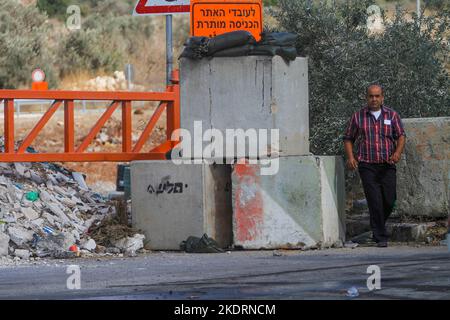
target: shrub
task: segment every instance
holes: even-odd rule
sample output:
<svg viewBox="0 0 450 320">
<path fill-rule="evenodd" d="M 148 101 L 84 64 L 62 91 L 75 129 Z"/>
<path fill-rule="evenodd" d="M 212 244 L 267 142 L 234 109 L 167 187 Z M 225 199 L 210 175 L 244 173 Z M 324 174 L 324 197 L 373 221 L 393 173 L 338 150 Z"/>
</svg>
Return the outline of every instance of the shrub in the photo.
<svg viewBox="0 0 450 320">
<path fill-rule="evenodd" d="M 309 57 L 310 122 L 310 133 L 311 151 L 316 154 L 343 154 L 341 137 L 349 117 L 365 103 L 364 97 L 366 85 L 375 82 L 381 83 L 385 88 L 385 103 L 400 113 L 401 117 L 429 117 L 450 115 L 450 86 L 449 73 L 444 66 L 448 62 L 450 49 L 448 39 L 450 16 L 448 10 L 441 10 L 430 16 L 417 17 L 413 14 L 413 20 L 406 19 L 403 11 L 398 8 L 394 19 L 390 22 L 384 19 L 385 31 L 378 34 L 368 34 L 366 22 L 367 16 L 366 9 L 373 1 L 355 1 L 337 2 L 333 7 L 323 2 L 315 3 L 308 9 L 308 0 L 279 0 L 279 8 L 272 12 L 283 30 L 298 34 L 297 48 L 300 54 Z"/>
<path fill-rule="evenodd" d="M 45 71 L 51 86 L 55 84 L 56 80 L 53 63 L 54 59 L 52 55 L 51 49 L 46 40 L 46 36 L 50 29 L 47 23 L 47 16 L 39 12 L 36 7 L 30 6 L 24 7 L 13 0 L 2 0 L 0 3 L 0 88 L 17 88 L 21 86 L 30 86 L 32 69 L 39 67 Z"/>
</svg>

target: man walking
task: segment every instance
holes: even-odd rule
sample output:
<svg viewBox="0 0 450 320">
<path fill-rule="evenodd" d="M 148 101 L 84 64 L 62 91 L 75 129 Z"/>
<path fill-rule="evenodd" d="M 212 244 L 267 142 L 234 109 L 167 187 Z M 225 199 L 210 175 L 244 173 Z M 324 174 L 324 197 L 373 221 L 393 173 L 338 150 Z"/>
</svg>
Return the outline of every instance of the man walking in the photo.
<svg viewBox="0 0 450 320">
<path fill-rule="evenodd" d="M 379 247 L 387 247 L 388 236 L 386 231 L 385 224 L 393 210 L 396 199 L 396 169 L 395 164 L 400 160 L 405 144 L 405 132 L 400 118 L 397 112 L 383 105 L 384 99 L 383 88 L 379 85 L 371 85 L 366 89 L 367 106 L 353 114 L 343 137 L 348 169 L 353 170 L 358 168 L 369 209 L 371 228 L 373 232 L 373 239 Z M 357 158 L 353 153 L 353 145 L 357 143 Z"/>
</svg>

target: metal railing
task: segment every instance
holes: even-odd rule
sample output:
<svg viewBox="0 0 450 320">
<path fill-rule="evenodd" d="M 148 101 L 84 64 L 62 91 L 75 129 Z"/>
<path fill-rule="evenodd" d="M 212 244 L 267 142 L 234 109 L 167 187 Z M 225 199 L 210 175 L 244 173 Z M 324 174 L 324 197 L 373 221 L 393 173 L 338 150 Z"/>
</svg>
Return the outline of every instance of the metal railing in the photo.
<svg viewBox="0 0 450 320">
<path fill-rule="evenodd" d="M 79 91 L 43 91 L 21 90 L 0 90 L 0 99 L 3 103 L 4 115 L 4 152 L 0 153 L 0 162 L 88 162 L 103 161 L 120 162 L 136 160 L 148 160 L 167 159 L 166 155 L 178 142 L 177 140 L 171 141 L 172 134 L 180 125 L 180 99 L 179 74 L 176 69 L 172 74 L 171 84 L 166 86 L 166 92 L 101 92 Z M 63 104 L 64 108 L 64 151 L 60 153 L 26 153 L 27 149 L 50 119 Z M 38 122 L 16 149 L 15 145 L 14 126 L 15 100 L 52 101 L 51 105 Z M 111 101 L 110 104 L 80 145 L 75 146 L 74 101 Z M 122 152 L 104 152 L 86 153 L 85 151 L 105 124 L 111 117 L 120 104 L 122 111 Z M 132 103 L 138 101 L 161 101 L 142 132 L 140 137 L 134 146 L 132 142 Z M 163 143 L 147 152 L 141 152 L 156 124 L 165 110 L 167 117 L 166 139 Z"/>
</svg>

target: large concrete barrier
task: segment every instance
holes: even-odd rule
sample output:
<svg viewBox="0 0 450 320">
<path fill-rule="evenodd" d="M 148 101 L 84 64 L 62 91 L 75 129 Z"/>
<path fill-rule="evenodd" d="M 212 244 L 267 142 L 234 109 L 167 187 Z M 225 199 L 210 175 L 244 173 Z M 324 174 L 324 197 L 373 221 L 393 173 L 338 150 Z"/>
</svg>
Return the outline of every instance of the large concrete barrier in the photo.
<svg viewBox="0 0 450 320">
<path fill-rule="evenodd" d="M 449 216 L 450 210 L 450 117 L 444 117 L 440 118 L 430 118 L 408 119 L 403 120 L 407 138 L 403 159 L 399 162 L 397 171 L 398 193 L 398 213 L 405 215 L 418 216 L 445 217 Z"/>
<path fill-rule="evenodd" d="M 231 167 L 227 165 L 176 165 L 170 161 L 136 161 L 131 163 L 132 215 L 133 227 L 143 231 L 150 248 L 156 250 L 179 250 L 179 243 L 191 236 L 201 237 L 205 233 L 216 240 L 222 248 L 229 246 L 232 241 L 231 174 Z"/>
<path fill-rule="evenodd" d="M 319 246 L 330 246 L 339 240 L 345 240 L 345 210 L 344 205 L 345 195 L 343 158 L 339 157 L 305 156 L 280 157 L 279 171 L 276 175 L 268 176 L 260 175 L 260 165 L 239 164 L 235 166 L 232 175 L 233 197 L 233 232 L 234 244 L 246 249 L 307 248 Z"/>
<path fill-rule="evenodd" d="M 182 59 L 180 64 L 181 108 L 181 127 L 189 131 L 194 137 L 194 121 L 202 121 L 202 130 L 211 129 L 218 129 L 226 136 L 225 129 L 279 129 L 280 146 L 279 150 L 281 156 L 292 155 L 309 155 L 309 119 L 308 96 L 308 79 L 307 58 L 299 58 L 287 65 L 280 56 L 272 57 L 250 56 L 249 57 L 219 58 L 196 60 Z M 204 146 L 210 142 L 204 142 Z"/>
</svg>

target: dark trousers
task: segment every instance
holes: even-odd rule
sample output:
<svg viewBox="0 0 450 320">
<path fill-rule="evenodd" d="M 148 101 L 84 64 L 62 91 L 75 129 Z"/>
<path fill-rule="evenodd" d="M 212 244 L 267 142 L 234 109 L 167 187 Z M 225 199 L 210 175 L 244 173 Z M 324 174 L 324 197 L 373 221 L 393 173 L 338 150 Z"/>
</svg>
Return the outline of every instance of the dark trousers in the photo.
<svg viewBox="0 0 450 320">
<path fill-rule="evenodd" d="M 370 217 L 370 223 L 373 233 L 373 237 L 376 242 L 384 241 L 388 241 L 388 235 L 385 226 L 385 224 L 392 212 L 395 204 L 396 196 L 396 168 L 394 164 L 382 163 L 384 164 L 376 164 L 360 162 L 358 168 L 368 205 Z"/>
</svg>

